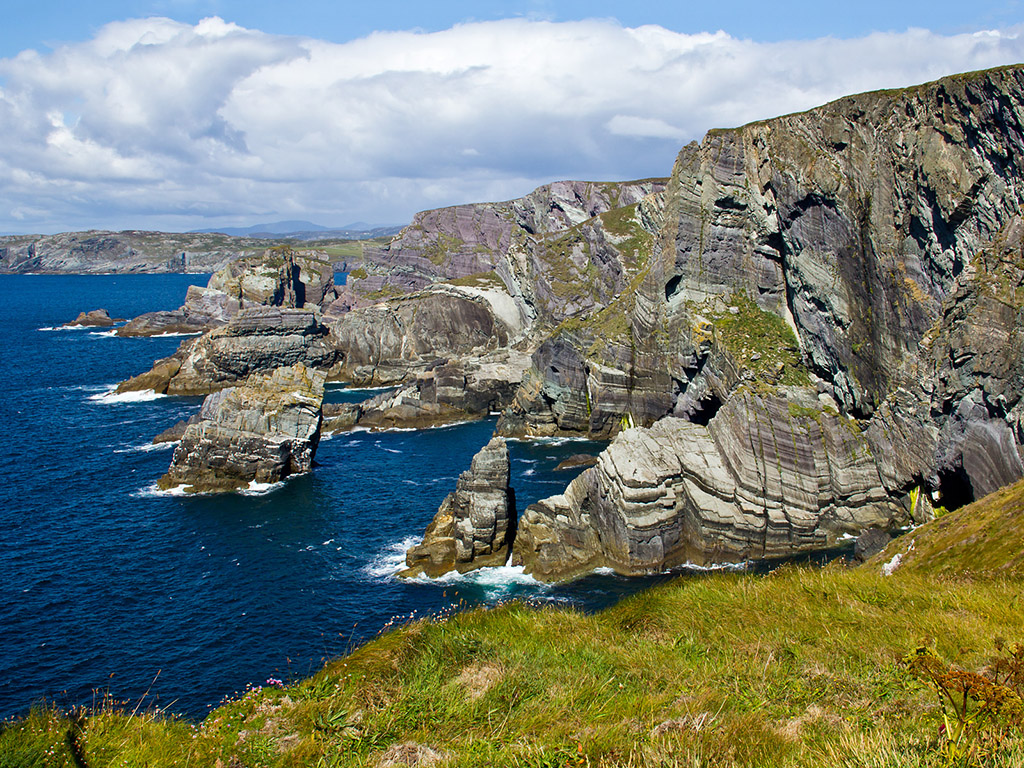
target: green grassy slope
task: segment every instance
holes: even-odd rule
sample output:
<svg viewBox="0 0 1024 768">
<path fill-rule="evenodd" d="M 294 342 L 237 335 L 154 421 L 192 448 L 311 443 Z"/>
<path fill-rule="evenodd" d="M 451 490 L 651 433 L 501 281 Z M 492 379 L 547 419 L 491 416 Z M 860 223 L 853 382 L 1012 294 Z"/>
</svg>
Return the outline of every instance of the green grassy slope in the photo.
<svg viewBox="0 0 1024 768">
<path fill-rule="evenodd" d="M 871 561 L 876 565 L 891 562 L 894 556 L 900 556 L 898 569 L 936 576 L 975 576 L 1024 578 L 1024 479 L 958 510 L 941 516 L 889 545 L 886 550 Z"/>
<path fill-rule="evenodd" d="M 1018 580 L 941 580 L 908 571 L 884 578 L 877 569 L 834 566 L 823 570 L 784 568 L 767 577 L 728 573 L 681 579 L 632 598 L 597 616 L 515 604 L 402 627 L 382 636 L 313 677 L 289 687 L 254 690 L 215 711 L 200 725 L 110 707 L 77 720 L 41 707 L 0 733 L 0 766 L 74 766 L 70 742 L 88 766 L 345 766 L 410 764 L 560 766 L 701 766 L 940 765 L 936 694 L 909 676 L 898 659 L 923 642 L 968 669 L 981 669 L 995 653 L 995 639 L 1024 640 L 1024 609 Z M 1020 765 L 1024 759 L 1024 739 L 1014 735 L 991 765 Z"/>
</svg>

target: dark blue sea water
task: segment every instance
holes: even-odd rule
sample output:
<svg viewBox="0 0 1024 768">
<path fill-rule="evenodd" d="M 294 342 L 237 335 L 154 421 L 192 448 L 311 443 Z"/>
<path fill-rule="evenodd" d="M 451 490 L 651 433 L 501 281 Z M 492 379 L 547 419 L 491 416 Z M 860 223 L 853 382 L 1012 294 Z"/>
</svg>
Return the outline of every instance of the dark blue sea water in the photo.
<svg viewBox="0 0 1024 768">
<path fill-rule="evenodd" d="M 419 432 L 354 433 L 321 442 L 315 471 L 262 495 L 178 497 L 154 493 L 153 484 L 168 467 L 170 448 L 151 450 L 151 436 L 199 409 L 199 398 L 116 399 L 108 395 L 111 386 L 174 351 L 180 338 L 122 339 L 92 330 L 47 330 L 74 318 L 80 310 L 102 307 L 121 318 L 181 305 L 188 284 L 206 284 L 206 275 L 165 276 L 0 276 L 0 367 L 6 387 L 0 406 L 4 450 L 0 502 L 0 718 L 18 714 L 45 697 L 63 704 L 88 703 L 97 692 L 136 702 L 151 688 L 147 702 L 190 716 L 202 716 L 224 696 L 271 677 L 293 679 L 314 672 L 327 659 L 378 633 L 392 618 L 437 613 L 454 604 L 481 604 L 516 598 L 559 601 L 592 611 L 652 582 L 598 574 L 557 589 L 540 585 L 509 568 L 436 582 L 400 582 L 394 578 L 406 546 L 420 536 L 457 477 L 492 433 L 493 420 Z M 513 481 L 520 507 L 563 489 L 574 474 L 552 471 L 561 458 L 600 447 L 576 442 L 512 443 Z M 369 394 L 331 388 L 328 399 L 362 399 Z"/>
</svg>

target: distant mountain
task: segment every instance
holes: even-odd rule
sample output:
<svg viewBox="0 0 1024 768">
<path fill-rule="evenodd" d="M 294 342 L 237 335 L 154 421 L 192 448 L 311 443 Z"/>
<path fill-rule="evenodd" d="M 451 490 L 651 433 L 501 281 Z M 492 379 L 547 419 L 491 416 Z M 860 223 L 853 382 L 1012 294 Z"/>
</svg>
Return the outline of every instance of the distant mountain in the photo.
<svg viewBox="0 0 1024 768">
<path fill-rule="evenodd" d="M 357 240 L 388 236 L 397 234 L 403 226 L 393 226 L 375 227 L 362 221 L 335 228 L 331 228 L 300 220 L 288 220 L 273 223 L 259 224 L 243 228 L 222 228 L 197 230 L 193 233 L 218 233 L 230 236 L 270 239 L 294 239 L 308 241 L 326 239 L 340 239 Z"/>
</svg>

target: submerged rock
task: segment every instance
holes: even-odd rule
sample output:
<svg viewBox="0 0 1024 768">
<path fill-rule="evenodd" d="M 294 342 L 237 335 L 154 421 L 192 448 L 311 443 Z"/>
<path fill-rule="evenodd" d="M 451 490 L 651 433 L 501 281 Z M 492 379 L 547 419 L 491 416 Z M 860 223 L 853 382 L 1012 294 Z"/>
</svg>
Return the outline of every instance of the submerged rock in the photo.
<svg viewBox="0 0 1024 768">
<path fill-rule="evenodd" d="M 300 364 L 279 368 L 268 375 L 254 374 L 241 385 L 212 394 L 204 401 L 198 421 L 188 425 L 173 455 L 169 471 L 157 483 L 164 490 L 184 485 L 187 492 L 232 491 L 256 483 L 275 483 L 292 475 L 310 471 L 320 436 L 325 374 Z"/>
<path fill-rule="evenodd" d="M 453 570 L 464 572 L 487 566 L 503 565 L 507 559 L 509 547 L 515 532 L 516 513 L 514 491 L 509 487 L 510 469 L 508 449 L 504 439 L 494 438 L 474 456 L 470 469 L 462 474 L 457 481 L 455 491 L 447 496 L 425 533 L 423 543 L 409 548 L 406 558 L 407 569 L 398 574 L 403 577 L 427 576 L 435 578 Z"/>
</svg>

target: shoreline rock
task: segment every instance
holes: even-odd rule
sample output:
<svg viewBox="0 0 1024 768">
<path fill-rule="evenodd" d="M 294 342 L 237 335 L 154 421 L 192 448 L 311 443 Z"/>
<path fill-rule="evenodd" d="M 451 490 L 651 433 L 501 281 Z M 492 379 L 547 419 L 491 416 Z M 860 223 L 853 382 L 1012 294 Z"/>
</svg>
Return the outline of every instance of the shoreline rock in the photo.
<svg viewBox="0 0 1024 768">
<path fill-rule="evenodd" d="M 66 328 L 81 327 L 99 327 L 108 328 L 113 326 L 117 323 L 124 322 L 124 318 L 111 318 L 107 310 L 103 308 L 89 311 L 82 311 L 74 320 L 64 324 L 60 327 Z"/>
<path fill-rule="evenodd" d="M 510 466 L 507 446 L 503 438 L 493 438 L 472 460 L 471 467 L 458 478 L 455 491 L 448 495 L 425 532 L 422 543 L 409 548 L 406 557 L 407 568 L 398 575 L 404 579 L 423 575 L 434 579 L 452 570 L 463 573 L 483 567 L 504 565 L 515 533 L 516 517 L 515 496 L 510 484 Z"/>
<path fill-rule="evenodd" d="M 242 489 L 251 483 L 270 484 L 310 470 L 320 437 L 325 374 L 300 364 L 279 368 L 268 374 L 253 374 L 243 384 L 209 395 L 204 402 L 198 419 L 187 426 L 174 452 L 168 472 L 157 483 L 162 490 L 183 486 L 187 492 L 222 492 Z"/>
</svg>

